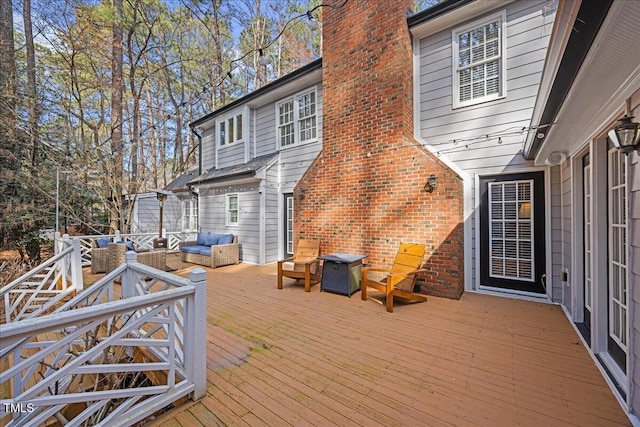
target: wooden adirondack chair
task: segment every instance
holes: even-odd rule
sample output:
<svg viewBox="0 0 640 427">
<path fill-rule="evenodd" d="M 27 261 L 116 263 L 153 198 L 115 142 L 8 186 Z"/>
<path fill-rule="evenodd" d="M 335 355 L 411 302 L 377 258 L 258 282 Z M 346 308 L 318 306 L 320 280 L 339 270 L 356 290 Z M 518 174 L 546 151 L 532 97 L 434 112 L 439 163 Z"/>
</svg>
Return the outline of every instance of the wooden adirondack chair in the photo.
<svg viewBox="0 0 640 427">
<path fill-rule="evenodd" d="M 422 263 L 424 257 L 425 249 L 424 245 L 405 243 L 401 243 L 399 250 L 394 263 L 391 269 L 366 267 L 362 269 L 361 293 L 363 301 L 367 299 L 367 287 L 372 287 L 386 294 L 386 306 L 388 312 L 393 312 L 393 297 L 399 297 L 408 300 L 418 302 L 425 302 L 427 297 L 413 293 L 413 290 L 418 273 L 428 271 L 424 269 L 419 269 Z M 381 272 L 388 273 L 385 279 L 379 281 L 370 277 L 370 272 Z"/>
<path fill-rule="evenodd" d="M 294 256 L 278 261 L 278 289 L 282 289 L 283 285 L 283 277 L 287 277 L 304 280 L 305 292 L 310 292 L 311 281 L 319 282 L 322 277 L 318 274 L 319 266 L 319 257 L 320 242 L 317 240 L 299 240 Z M 293 270 L 287 270 L 282 267 L 285 262 L 293 262 Z"/>
</svg>

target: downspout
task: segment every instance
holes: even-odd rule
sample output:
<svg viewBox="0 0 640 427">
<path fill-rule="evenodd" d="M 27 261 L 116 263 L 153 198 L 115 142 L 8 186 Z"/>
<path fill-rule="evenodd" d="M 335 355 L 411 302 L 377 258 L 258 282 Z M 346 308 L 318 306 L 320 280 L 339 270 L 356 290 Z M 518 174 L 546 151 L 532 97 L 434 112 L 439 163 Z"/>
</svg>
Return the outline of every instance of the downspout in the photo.
<svg viewBox="0 0 640 427">
<path fill-rule="evenodd" d="M 202 175 L 202 136 L 196 132 L 195 127 L 190 125 L 190 128 L 193 134 L 197 137 L 198 141 L 198 175 Z"/>
</svg>

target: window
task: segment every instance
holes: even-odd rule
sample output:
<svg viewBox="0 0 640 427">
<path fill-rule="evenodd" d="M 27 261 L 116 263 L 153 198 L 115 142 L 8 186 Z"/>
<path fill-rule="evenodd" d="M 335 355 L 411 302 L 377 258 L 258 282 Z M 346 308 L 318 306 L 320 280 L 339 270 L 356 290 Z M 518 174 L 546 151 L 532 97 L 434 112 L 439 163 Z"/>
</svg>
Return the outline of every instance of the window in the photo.
<svg viewBox="0 0 640 427">
<path fill-rule="evenodd" d="M 533 269 L 534 257 L 533 245 L 534 225 L 532 213 L 533 203 L 533 180 L 499 182 L 489 183 L 489 233 L 490 243 L 489 247 L 490 277 L 534 281 Z"/>
<path fill-rule="evenodd" d="M 227 216 L 226 217 L 226 225 L 238 225 L 238 212 L 239 214 L 238 205 L 238 193 L 234 194 L 227 194 L 226 199 Z"/>
<path fill-rule="evenodd" d="M 194 199 L 190 200 L 186 200 L 182 202 L 182 213 L 183 211 L 182 220 L 182 225 L 183 231 L 197 231 L 198 220 L 198 204 L 197 200 Z"/>
<path fill-rule="evenodd" d="M 242 142 L 243 138 L 244 118 L 245 114 L 242 113 L 223 117 L 217 121 L 218 131 L 218 144 L 222 147 L 230 145 L 235 143 Z"/>
<path fill-rule="evenodd" d="M 299 94 L 290 99 L 278 103 L 276 107 L 277 121 L 277 135 L 279 148 L 283 148 L 301 143 L 312 141 L 317 139 L 317 97 L 315 89 Z"/>
<path fill-rule="evenodd" d="M 453 31 L 453 96 L 453 108 L 461 107 L 500 98 L 505 96 L 505 79 L 504 40 L 505 36 L 503 27 L 505 20 L 504 12 L 471 25 Z"/>
</svg>

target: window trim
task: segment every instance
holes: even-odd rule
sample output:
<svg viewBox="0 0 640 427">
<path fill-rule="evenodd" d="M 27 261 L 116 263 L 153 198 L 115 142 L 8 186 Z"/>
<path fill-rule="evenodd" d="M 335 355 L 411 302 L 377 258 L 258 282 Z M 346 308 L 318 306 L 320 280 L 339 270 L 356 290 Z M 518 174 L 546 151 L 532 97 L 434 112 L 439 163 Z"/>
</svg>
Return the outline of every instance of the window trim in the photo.
<svg viewBox="0 0 640 427">
<path fill-rule="evenodd" d="M 239 193 L 226 193 L 225 196 L 226 203 L 225 204 L 225 222 L 226 226 L 239 226 Z M 231 213 L 230 204 L 230 199 L 235 196 L 236 200 L 236 221 L 234 222 L 230 221 L 230 211 Z"/>
<path fill-rule="evenodd" d="M 249 124 L 249 118 L 248 109 L 245 105 L 245 107 L 231 111 L 217 118 L 215 124 L 215 144 L 218 149 L 223 149 L 230 146 L 233 146 L 247 142 L 247 135 Z M 225 129 L 225 140 L 224 144 L 221 144 L 220 135 L 221 125 L 224 125 Z M 238 125 L 239 121 L 241 123 L 242 129 L 242 138 L 237 138 Z M 233 123 L 230 131 L 229 122 Z M 235 140 L 230 141 L 231 134 Z M 236 120 L 241 117 L 240 121 Z"/>
<path fill-rule="evenodd" d="M 319 118 L 319 102 L 317 85 L 312 87 L 305 89 L 280 100 L 275 103 L 275 129 L 277 150 L 282 150 L 302 145 L 319 141 L 319 133 L 320 129 Z M 301 134 L 299 125 L 301 121 L 299 113 L 299 98 L 312 93 L 314 94 L 315 102 L 314 100 L 315 111 L 313 115 L 303 118 L 307 119 L 311 117 L 315 117 L 315 137 L 309 139 L 301 140 Z M 280 105 L 293 101 L 293 143 L 283 146 L 281 145 L 280 128 L 281 128 L 279 111 Z"/>
<path fill-rule="evenodd" d="M 456 109 L 491 101 L 506 98 L 507 94 L 506 75 L 506 65 L 507 61 L 506 48 L 506 10 L 501 11 L 487 16 L 452 30 L 452 109 Z M 458 67 L 459 53 L 458 37 L 461 33 L 465 33 L 488 24 L 496 20 L 499 21 L 499 53 L 498 58 L 500 62 L 499 69 L 499 83 L 500 87 L 498 93 L 485 96 L 464 101 L 460 101 L 459 65 Z M 475 62 L 475 64 L 480 64 L 486 62 L 486 60 Z"/>
<path fill-rule="evenodd" d="M 198 231 L 198 206 L 199 202 L 197 198 L 187 199 L 182 200 L 181 206 L 182 216 L 182 231 L 193 232 Z M 187 218 L 195 218 L 195 228 L 187 228 L 187 222 L 192 222 L 187 220 Z M 185 215 L 186 204 L 190 204 L 190 211 L 191 215 Z M 195 210 L 195 215 L 193 214 Z"/>
</svg>

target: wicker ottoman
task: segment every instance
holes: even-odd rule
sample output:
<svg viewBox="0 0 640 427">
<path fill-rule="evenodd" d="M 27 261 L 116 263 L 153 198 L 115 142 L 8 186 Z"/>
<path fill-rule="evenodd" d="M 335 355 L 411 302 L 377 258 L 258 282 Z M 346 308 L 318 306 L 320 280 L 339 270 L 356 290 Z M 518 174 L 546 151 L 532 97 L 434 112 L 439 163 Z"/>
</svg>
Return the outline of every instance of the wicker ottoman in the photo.
<svg viewBox="0 0 640 427">
<path fill-rule="evenodd" d="M 165 271 L 172 271 L 184 268 L 182 267 L 182 256 L 180 250 L 167 250 L 165 259 L 166 265 Z"/>
</svg>

